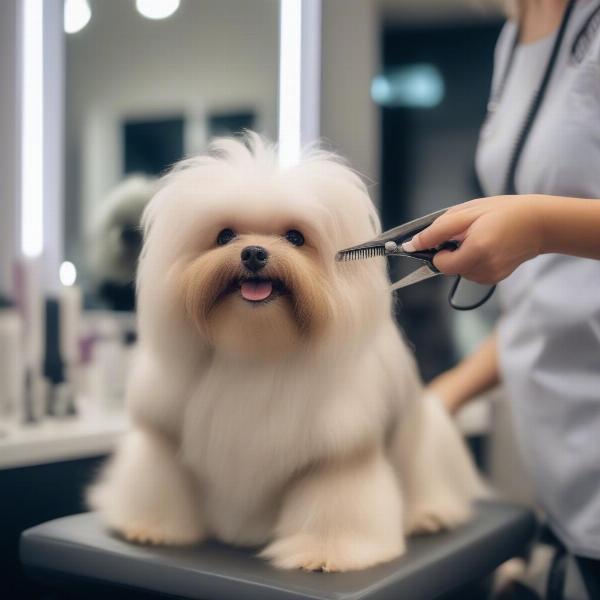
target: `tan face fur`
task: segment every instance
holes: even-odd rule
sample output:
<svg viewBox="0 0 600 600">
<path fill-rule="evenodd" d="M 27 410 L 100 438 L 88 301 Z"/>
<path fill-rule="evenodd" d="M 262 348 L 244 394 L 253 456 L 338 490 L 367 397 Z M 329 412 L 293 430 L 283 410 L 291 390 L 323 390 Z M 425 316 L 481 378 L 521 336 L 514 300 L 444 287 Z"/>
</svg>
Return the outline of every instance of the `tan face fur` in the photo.
<svg viewBox="0 0 600 600">
<path fill-rule="evenodd" d="M 286 231 L 259 234 L 243 230 L 235 231 L 235 238 L 221 246 L 216 241 L 219 232 L 214 232 L 215 241 L 214 246 L 202 253 L 183 268 L 179 282 L 179 293 L 187 317 L 212 344 L 229 352 L 261 357 L 284 353 L 300 344 L 309 343 L 311 338 L 320 335 L 327 327 L 331 314 L 331 305 L 322 259 L 308 238 L 299 248 L 285 238 Z M 264 248 L 268 254 L 267 264 L 256 273 L 245 268 L 242 259 L 243 249 L 253 246 Z M 264 300 L 248 300 L 243 297 L 241 286 L 247 281 L 256 281 L 270 284 L 272 291 Z"/>
</svg>

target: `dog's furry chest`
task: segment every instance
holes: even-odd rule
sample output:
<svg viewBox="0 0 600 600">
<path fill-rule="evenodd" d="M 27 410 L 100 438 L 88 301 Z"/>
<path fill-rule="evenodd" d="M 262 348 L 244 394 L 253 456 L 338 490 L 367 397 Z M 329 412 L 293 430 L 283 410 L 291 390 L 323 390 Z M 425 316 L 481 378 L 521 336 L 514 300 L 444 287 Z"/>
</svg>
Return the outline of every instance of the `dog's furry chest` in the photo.
<svg viewBox="0 0 600 600">
<path fill-rule="evenodd" d="M 376 389 L 366 389 L 371 378 L 348 377 L 344 386 L 325 369 L 315 370 L 310 378 L 293 370 L 283 373 L 275 369 L 267 369 L 249 374 L 218 363 L 205 375 L 188 407 L 183 431 L 183 457 L 199 481 L 205 511 L 220 537 L 233 541 L 259 542 L 258 535 L 241 533 L 248 527 L 271 528 L 278 504 L 290 483 L 306 466 L 337 453 L 350 453 L 367 441 L 381 436 L 385 422 L 385 411 Z"/>
<path fill-rule="evenodd" d="M 306 397 L 308 390 L 304 392 L 292 385 L 283 385 L 280 379 L 272 373 L 247 379 L 239 374 L 213 369 L 200 385 L 190 404 L 185 418 L 183 448 L 185 458 L 199 478 L 216 487 L 224 486 L 231 494 L 237 489 L 242 495 L 254 494 L 268 484 L 273 485 L 309 460 L 314 450 L 314 422 L 317 416 L 309 409 L 313 398 Z M 325 389 L 320 389 L 321 395 L 325 395 Z"/>
</svg>

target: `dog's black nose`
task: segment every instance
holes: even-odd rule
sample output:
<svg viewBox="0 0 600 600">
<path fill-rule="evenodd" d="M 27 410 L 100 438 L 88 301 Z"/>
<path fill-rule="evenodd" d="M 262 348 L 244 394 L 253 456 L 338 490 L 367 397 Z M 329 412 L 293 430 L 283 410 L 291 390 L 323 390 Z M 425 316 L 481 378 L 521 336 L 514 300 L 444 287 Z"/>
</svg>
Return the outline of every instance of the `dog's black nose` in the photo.
<svg viewBox="0 0 600 600">
<path fill-rule="evenodd" d="M 246 246 L 241 253 L 241 260 L 243 265 L 251 272 L 257 272 L 266 266 L 269 254 L 265 248 L 258 246 Z"/>
</svg>

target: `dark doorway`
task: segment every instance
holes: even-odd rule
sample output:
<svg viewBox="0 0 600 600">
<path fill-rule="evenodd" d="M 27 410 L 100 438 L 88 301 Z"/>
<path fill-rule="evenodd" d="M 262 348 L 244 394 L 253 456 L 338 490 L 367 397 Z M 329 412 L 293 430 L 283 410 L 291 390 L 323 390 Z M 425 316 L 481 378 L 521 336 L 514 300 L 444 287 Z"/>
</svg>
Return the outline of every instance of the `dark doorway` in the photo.
<svg viewBox="0 0 600 600">
<path fill-rule="evenodd" d="M 412 27 L 389 26 L 384 28 L 382 42 L 384 73 L 389 76 L 410 69 L 436 73 L 444 89 L 432 103 L 415 106 L 401 100 L 381 108 L 382 130 L 382 216 L 385 229 L 441 208 L 479 196 L 473 165 L 479 129 L 485 114 L 492 73 L 494 48 L 501 26 L 501 22 L 468 24 L 449 24 Z M 403 290 L 399 297 L 398 320 L 415 349 L 423 377 L 426 381 L 455 363 L 455 357 L 449 329 L 449 309 L 446 304 L 446 295 L 450 279 L 439 277 Z M 405 265 L 395 262 L 391 268 L 403 269 Z"/>
<path fill-rule="evenodd" d="M 123 123 L 123 137 L 124 159 L 123 171 L 125 175 L 135 173 L 158 176 L 183 157 L 184 153 L 184 117 L 146 120 L 130 120 Z"/>
</svg>

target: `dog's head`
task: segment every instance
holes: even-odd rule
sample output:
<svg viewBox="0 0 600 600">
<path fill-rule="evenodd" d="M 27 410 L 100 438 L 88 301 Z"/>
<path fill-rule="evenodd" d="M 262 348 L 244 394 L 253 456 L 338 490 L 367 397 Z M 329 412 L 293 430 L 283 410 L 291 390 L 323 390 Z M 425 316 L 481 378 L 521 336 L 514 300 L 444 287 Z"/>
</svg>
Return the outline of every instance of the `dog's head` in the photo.
<svg viewBox="0 0 600 600">
<path fill-rule="evenodd" d="M 285 169 L 278 167 L 275 151 L 256 135 L 250 133 L 245 140 L 217 140 L 207 155 L 183 161 L 165 179 L 163 187 L 150 204 L 144 216 L 146 235 L 138 279 L 140 327 L 162 331 L 155 336 L 196 336 L 206 345 L 229 353 L 260 358 L 285 355 L 292 350 L 326 342 L 341 343 L 372 325 L 390 305 L 383 259 L 352 263 L 335 263 L 336 250 L 363 241 L 377 234 L 380 224 L 362 181 L 333 154 L 313 150 L 295 167 Z"/>
</svg>

